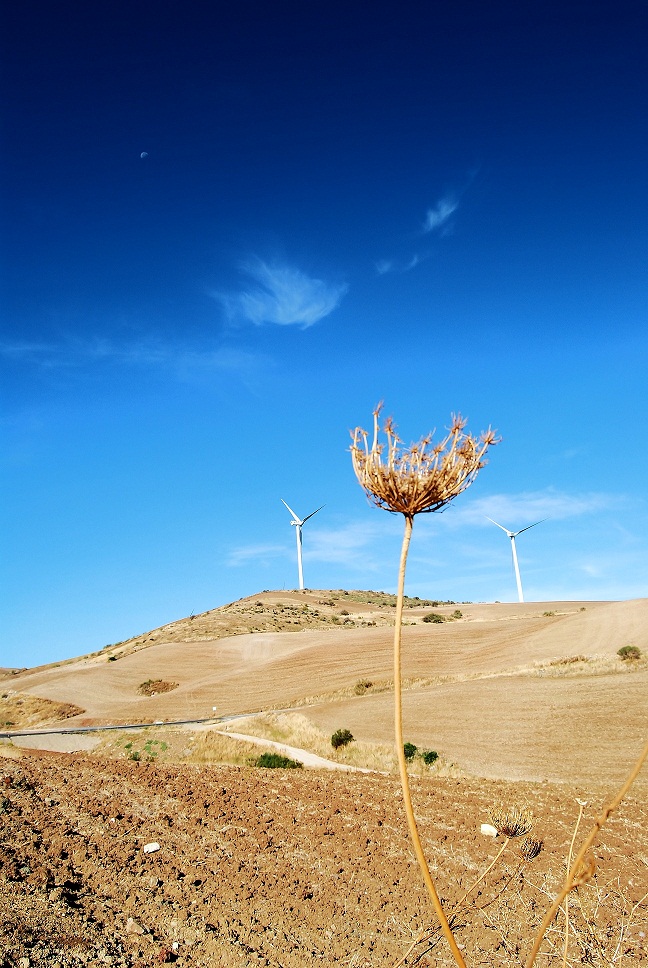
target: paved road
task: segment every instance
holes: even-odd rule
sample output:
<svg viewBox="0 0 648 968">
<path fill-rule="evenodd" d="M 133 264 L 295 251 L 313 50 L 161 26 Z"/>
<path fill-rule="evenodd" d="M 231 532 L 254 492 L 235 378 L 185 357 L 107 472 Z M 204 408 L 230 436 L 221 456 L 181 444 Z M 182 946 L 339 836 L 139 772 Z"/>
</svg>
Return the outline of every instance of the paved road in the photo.
<svg viewBox="0 0 648 968">
<path fill-rule="evenodd" d="M 172 721 L 156 721 L 148 723 L 142 723 L 111 725 L 103 725 L 84 727 L 64 727 L 36 730 L 17 730 L 0 732 L 0 739 L 5 738 L 58 735 L 96 732 L 109 730 L 142 729 L 154 726 L 189 725 L 205 723 L 212 723 L 223 722 L 234 717 L 209 718 Z"/>
</svg>

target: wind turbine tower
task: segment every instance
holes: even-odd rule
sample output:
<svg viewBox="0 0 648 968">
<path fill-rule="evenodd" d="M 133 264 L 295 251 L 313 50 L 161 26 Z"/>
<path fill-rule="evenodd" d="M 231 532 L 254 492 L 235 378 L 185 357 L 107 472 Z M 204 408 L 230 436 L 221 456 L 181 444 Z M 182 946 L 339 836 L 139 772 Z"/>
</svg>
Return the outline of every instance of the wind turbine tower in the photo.
<svg viewBox="0 0 648 968">
<path fill-rule="evenodd" d="M 303 569 L 302 558 L 302 528 L 305 523 L 320 510 L 325 506 L 321 506 L 303 519 L 299 518 L 283 499 L 281 500 L 292 516 L 291 525 L 295 527 L 296 531 L 297 555 L 298 562 L 299 584 L 300 591 L 304 589 Z"/>
<path fill-rule="evenodd" d="M 517 586 L 519 602 L 523 604 L 524 600 L 519 567 L 516 549 L 515 538 L 520 534 L 529 529 L 538 525 L 548 519 L 544 519 L 513 533 L 489 517 L 486 518 L 506 533 L 511 540 L 511 544 L 513 563 Z"/>
</svg>

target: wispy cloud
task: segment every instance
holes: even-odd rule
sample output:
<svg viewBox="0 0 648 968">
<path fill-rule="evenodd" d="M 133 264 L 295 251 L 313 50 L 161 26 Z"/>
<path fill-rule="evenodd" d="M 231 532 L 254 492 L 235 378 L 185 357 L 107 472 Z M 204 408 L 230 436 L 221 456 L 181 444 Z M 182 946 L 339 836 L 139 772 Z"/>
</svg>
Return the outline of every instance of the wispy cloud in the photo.
<svg viewBox="0 0 648 968">
<path fill-rule="evenodd" d="M 427 233 L 442 227 L 457 209 L 459 203 L 457 198 L 451 195 L 447 195 L 440 199 L 434 208 L 428 209 L 423 227 L 423 231 Z"/>
<path fill-rule="evenodd" d="M 231 549 L 226 560 L 227 565 L 231 567 L 238 567 L 247 565 L 251 562 L 255 562 L 258 564 L 269 563 L 277 559 L 285 556 L 287 552 L 287 545 L 266 543 L 256 543 L 258 544 L 246 545 Z"/>
<path fill-rule="evenodd" d="M 186 345 L 153 337 L 129 341 L 97 336 L 86 338 L 66 338 L 53 343 L 23 342 L 0 342 L 0 357 L 9 363 L 36 366 L 44 370 L 82 369 L 93 366 L 110 365 L 131 367 L 168 368 L 184 372 L 198 369 L 237 370 L 248 370 L 260 361 L 255 355 L 227 347 L 199 346 Z"/>
<path fill-rule="evenodd" d="M 540 491 L 493 495 L 450 507 L 448 513 L 440 515 L 438 519 L 446 525 L 454 527 L 472 525 L 493 527 L 486 518 L 491 518 L 512 530 L 524 527 L 541 519 L 562 520 L 609 510 L 623 506 L 629 500 L 621 495 L 598 492 L 572 494 L 551 488 Z"/>
<path fill-rule="evenodd" d="M 422 262 L 429 258 L 430 253 L 415 253 L 408 261 L 401 261 L 393 259 L 383 259 L 379 260 L 375 263 L 375 267 L 378 274 L 382 275 L 393 272 L 398 273 L 404 273 L 410 271 Z"/>
<path fill-rule="evenodd" d="M 376 559 L 374 544 L 377 540 L 384 540 L 385 536 L 392 529 L 384 527 L 389 522 L 377 519 L 375 521 L 349 524 L 333 529 L 320 528 L 309 537 L 305 551 L 311 560 L 333 564 L 352 565 L 375 571 L 380 558 Z"/>
<path fill-rule="evenodd" d="M 0 341 L 0 357 L 18 362 L 29 361 L 36 361 L 45 359 L 55 351 L 54 344 L 23 341 L 12 342 L 8 341 Z"/>
<path fill-rule="evenodd" d="M 450 218 L 460 205 L 458 196 L 448 194 L 439 199 L 434 207 L 428 209 L 423 223 L 419 233 L 427 234 L 441 230 L 441 234 L 445 234 Z M 385 275 L 391 273 L 404 273 L 410 271 L 429 257 L 431 253 L 414 252 L 410 257 L 405 259 L 387 258 L 378 259 L 375 263 L 376 272 L 380 275 Z"/>
<path fill-rule="evenodd" d="M 350 563 L 374 570 L 376 558 L 373 552 L 373 545 L 376 540 L 384 540 L 386 528 L 384 519 L 370 522 L 352 522 L 336 528 L 315 527 L 311 530 L 304 529 L 304 558 L 312 562 L 349 565 Z M 232 548 L 227 557 L 227 565 L 237 567 L 251 563 L 264 564 L 287 556 L 294 557 L 294 539 L 289 534 L 284 543 L 256 543 Z"/>
<path fill-rule="evenodd" d="M 232 321 L 243 321 L 259 325 L 270 323 L 282 326 L 296 325 L 306 329 L 329 315 L 336 309 L 347 290 L 347 285 L 329 283 L 309 276 L 296 267 L 283 263 L 268 263 L 258 258 L 241 263 L 241 270 L 252 284 L 236 293 L 215 293 L 216 297 L 221 301 L 228 316 Z"/>
</svg>

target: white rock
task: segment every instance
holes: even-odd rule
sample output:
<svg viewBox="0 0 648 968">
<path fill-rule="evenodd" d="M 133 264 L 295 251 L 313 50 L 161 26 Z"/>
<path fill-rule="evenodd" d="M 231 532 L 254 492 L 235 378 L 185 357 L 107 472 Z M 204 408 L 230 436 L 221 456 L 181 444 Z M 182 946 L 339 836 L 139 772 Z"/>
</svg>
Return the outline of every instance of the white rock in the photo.
<svg viewBox="0 0 648 968">
<path fill-rule="evenodd" d="M 161 849 L 159 843 L 156 842 L 152 842 L 144 845 L 143 849 L 144 853 L 150 853 L 155 852 Z"/>
<path fill-rule="evenodd" d="M 493 837 L 496 837 L 498 833 L 497 828 L 484 822 L 481 826 L 481 831 L 482 835 Z"/>
</svg>

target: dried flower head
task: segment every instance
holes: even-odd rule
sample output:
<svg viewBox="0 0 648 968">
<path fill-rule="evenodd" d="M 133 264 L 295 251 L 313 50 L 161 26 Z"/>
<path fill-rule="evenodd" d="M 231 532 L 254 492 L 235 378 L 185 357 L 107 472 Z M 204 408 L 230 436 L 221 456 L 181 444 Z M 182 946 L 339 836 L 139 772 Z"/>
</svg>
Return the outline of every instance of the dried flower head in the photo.
<svg viewBox="0 0 648 968">
<path fill-rule="evenodd" d="M 361 428 L 356 428 L 352 435 L 353 442 L 351 448 L 353 467 L 359 482 L 369 497 L 377 506 L 393 512 L 399 512 L 410 518 L 419 513 L 440 510 L 470 485 L 486 462 L 484 458 L 489 447 L 497 443 L 494 432 L 489 429 L 478 438 L 464 432 L 466 421 L 459 415 L 452 415 L 452 422 L 446 437 L 438 443 L 433 443 L 433 433 L 429 434 L 418 443 L 404 449 L 391 418 L 386 420 L 383 430 L 386 437 L 386 444 L 379 441 L 379 418 L 382 407 L 381 403 L 374 412 L 374 430 L 372 443 L 369 447 L 368 433 Z"/>
<path fill-rule="evenodd" d="M 539 855 L 543 847 L 543 841 L 526 836 L 520 845 L 520 852 L 525 860 L 530 861 Z"/>
<path fill-rule="evenodd" d="M 531 811 L 525 808 L 509 807 L 511 808 L 497 808 L 490 811 L 489 818 L 499 833 L 509 838 L 523 836 L 529 833 L 533 826 L 533 816 Z"/>
</svg>

